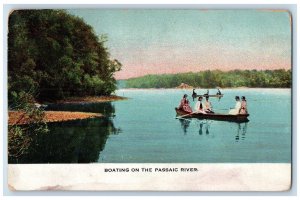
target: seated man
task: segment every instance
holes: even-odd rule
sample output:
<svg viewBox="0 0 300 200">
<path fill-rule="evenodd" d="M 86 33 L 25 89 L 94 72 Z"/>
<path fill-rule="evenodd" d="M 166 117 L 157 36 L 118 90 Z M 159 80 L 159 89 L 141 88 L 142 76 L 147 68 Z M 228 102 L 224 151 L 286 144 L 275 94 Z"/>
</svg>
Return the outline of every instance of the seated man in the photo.
<svg viewBox="0 0 300 200">
<path fill-rule="evenodd" d="M 195 90 L 194 88 L 192 94 L 193 102 L 194 100 L 197 96 L 197 92 L 196 94 Z"/>
<path fill-rule="evenodd" d="M 193 89 L 192 96 L 197 96 L 197 92 L 196 94 L 195 89 Z"/>
<path fill-rule="evenodd" d="M 207 93 L 203 94 L 206 96 L 210 95 L 209 94 L 209 90 L 207 88 Z"/>
<path fill-rule="evenodd" d="M 212 110 L 212 105 L 210 101 L 209 102 L 209 98 L 210 97 L 206 96 L 206 102 L 204 104 L 204 111 L 207 113 L 214 113 Z"/>
<path fill-rule="evenodd" d="M 195 105 L 195 113 L 201 113 L 206 114 L 205 109 L 204 111 L 204 106 L 202 102 L 202 97 L 201 95 L 198 99 L 197 103 Z"/>
</svg>

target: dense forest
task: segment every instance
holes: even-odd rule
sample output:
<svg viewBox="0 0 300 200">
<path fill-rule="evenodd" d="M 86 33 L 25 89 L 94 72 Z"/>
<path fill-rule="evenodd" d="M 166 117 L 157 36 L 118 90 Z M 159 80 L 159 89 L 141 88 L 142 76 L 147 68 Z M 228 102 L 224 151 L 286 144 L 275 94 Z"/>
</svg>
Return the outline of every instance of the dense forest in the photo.
<svg viewBox="0 0 300 200">
<path fill-rule="evenodd" d="M 208 88 L 221 87 L 251 87 L 274 88 L 290 88 L 292 83 L 292 77 L 291 70 L 277 69 L 279 70 L 234 70 L 226 72 L 218 70 L 214 70 L 212 71 L 208 70 L 195 73 L 190 72 L 188 73 L 172 74 L 152 75 L 148 75 L 141 77 L 133 78 L 126 80 L 126 88 L 173 88 L 178 86 L 182 83 L 184 83 L 194 87 Z"/>
<path fill-rule="evenodd" d="M 116 81 L 113 76 L 115 72 L 121 70 L 121 63 L 117 60 L 111 59 L 107 48 L 105 47 L 106 37 L 102 36 L 98 37 L 94 32 L 93 28 L 78 17 L 73 16 L 62 10 L 15 10 L 9 15 L 8 34 L 8 102 L 9 110 L 16 110 L 22 113 L 19 121 L 23 118 L 28 118 L 29 124 L 25 126 L 18 126 L 17 124 L 9 125 L 8 130 L 8 150 L 10 158 L 17 158 L 23 154 L 26 153 L 34 137 L 49 132 L 47 125 L 44 120 L 44 112 L 35 102 L 53 101 L 75 96 L 77 97 L 91 95 L 110 95 L 116 88 Z"/>
<path fill-rule="evenodd" d="M 34 99 L 42 100 L 52 100 L 61 99 L 72 96 L 99 95 L 110 95 L 116 88 L 116 81 L 112 75 L 121 69 L 121 65 L 116 59 L 112 60 L 105 45 L 106 37 L 102 36 L 98 37 L 94 32 L 93 28 L 78 17 L 73 16 L 62 10 L 16 10 L 9 16 L 8 51 L 8 91 L 9 103 L 13 103 L 17 99 L 25 93 L 33 95 Z"/>
</svg>

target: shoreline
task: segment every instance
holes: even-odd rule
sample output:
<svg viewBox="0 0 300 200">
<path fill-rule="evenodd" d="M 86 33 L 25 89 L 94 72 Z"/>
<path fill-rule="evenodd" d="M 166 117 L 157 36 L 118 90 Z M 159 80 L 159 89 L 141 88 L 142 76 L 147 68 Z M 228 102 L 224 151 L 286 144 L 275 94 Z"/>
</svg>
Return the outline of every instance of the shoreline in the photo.
<svg viewBox="0 0 300 200">
<path fill-rule="evenodd" d="M 43 122 L 47 123 L 54 122 L 60 122 L 76 120 L 92 118 L 96 118 L 103 117 L 103 115 L 99 113 L 84 112 L 62 111 L 44 111 L 44 115 Z M 129 98 L 115 95 L 109 95 L 107 96 L 95 96 L 77 97 L 73 97 L 62 100 L 59 100 L 51 102 L 44 102 L 41 104 L 63 104 L 96 103 L 101 103 L 115 101 L 123 100 L 127 100 Z M 21 111 L 8 111 L 8 124 L 9 126 L 18 125 L 23 125 L 32 123 L 36 122 L 28 116 L 26 116 L 25 112 Z"/>
<path fill-rule="evenodd" d="M 51 103 L 59 104 L 84 103 L 94 103 L 109 102 L 114 101 L 125 100 L 129 99 L 127 97 L 123 97 L 115 95 L 109 95 L 107 96 L 95 96 L 77 97 L 72 97 L 61 100 L 59 100 L 51 102 L 43 102 L 46 104 L 53 104 Z"/>
<path fill-rule="evenodd" d="M 94 118 L 98 118 L 103 117 L 103 115 L 99 113 L 80 112 L 62 111 L 44 111 L 45 116 L 44 114 L 43 122 L 47 123 L 52 122 L 59 122 L 76 120 L 83 119 Z M 19 111 L 9 111 L 8 114 L 8 125 L 24 125 L 32 123 L 35 123 L 33 119 L 29 118 L 29 116 L 26 116 L 25 112 Z"/>
</svg>

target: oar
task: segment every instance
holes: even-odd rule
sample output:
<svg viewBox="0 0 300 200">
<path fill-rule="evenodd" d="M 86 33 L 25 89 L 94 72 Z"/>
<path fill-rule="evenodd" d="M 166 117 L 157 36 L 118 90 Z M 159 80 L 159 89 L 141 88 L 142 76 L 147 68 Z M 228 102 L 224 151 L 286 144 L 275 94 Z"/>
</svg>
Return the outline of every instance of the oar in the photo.
<svg viewBox="0 0 300 200">
<path fill-rule="evenodd" d="M 223 108 L 225 109 L 213 109 L 216 110 L 228 110 L 232 108 L 226 108 L 228 109 Z"/>
<path fill-rule="evenodd" d="M 178 119 L 184 119 L 186 118 L 182 118 L 193 114 L 196 112 L 193 112 L 191 113 L 177 117 L 175 118 Z"/>
<path fill-rule="evenodd" d="M 181 120 L 192 121 L 192 120 L 187 118 L 183 118 L 177 117 L 179 118 L 175 118 Z"/>
</svg>

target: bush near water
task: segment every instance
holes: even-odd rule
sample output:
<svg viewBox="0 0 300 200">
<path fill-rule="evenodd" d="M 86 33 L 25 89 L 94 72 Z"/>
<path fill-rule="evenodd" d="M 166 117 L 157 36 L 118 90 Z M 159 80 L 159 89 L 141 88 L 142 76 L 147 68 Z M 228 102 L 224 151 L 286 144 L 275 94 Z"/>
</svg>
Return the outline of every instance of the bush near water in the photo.
<svg viewBox="0 0 300 200">
<path fill-rule="evenodd" d="M 177 87 L 183 83 L 195 87 L 207 88 L 222 87 L 249 87 L 272 88 L 291 88 L 292 78 L 291 70 L 277 69 L 279 70 L 234 70 L 225 72 L 218 70 L 208 70 L 194 73 L 190 72 L 188 73 L 170 74 L 154 75 L 148 75 L 141 77 L 125 80 L 125 84 L 127 88 L 173 88 Z"/>
</svg>

